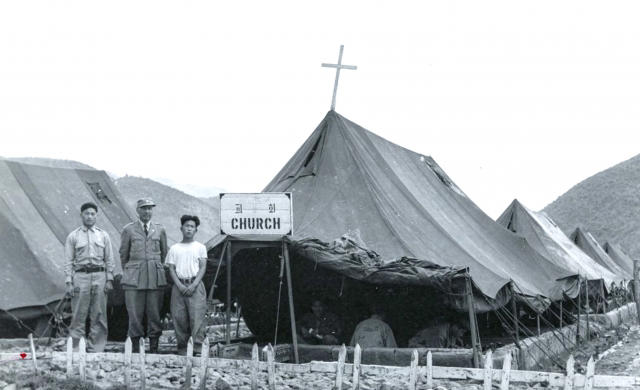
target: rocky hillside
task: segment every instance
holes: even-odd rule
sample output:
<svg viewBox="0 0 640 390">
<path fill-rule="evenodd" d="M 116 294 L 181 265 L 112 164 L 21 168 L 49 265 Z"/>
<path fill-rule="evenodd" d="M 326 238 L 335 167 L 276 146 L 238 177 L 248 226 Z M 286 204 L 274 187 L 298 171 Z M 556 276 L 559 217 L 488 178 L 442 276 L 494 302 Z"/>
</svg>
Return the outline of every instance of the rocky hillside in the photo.
<svg viewBox="0 0 640 390">
<path fill-rule="evenodd" d="M 625 251 L 635 259 L 640 259 L 640 154 L 597 174 L 579 183 L 546 207 L 544 210 L 568 235 L 578 226 L 592 233 L 602 245 L 607 241 L 620 244 Z"/>
<path fill-rule="evenodd" d="M 157 204 L 154 214 L 153 220 L 165 226 L 170 243 L 181 241 L 181 234 L 179 230 L 180 224 L 179 217 L 184 214 L 198 215 L 201 220 L 201 225 L 196 236 L 197 240 L 204 243 L 219 232 L 219 210 L 211 204 L 183 192 L 149 179 L 131 176 L 125 176 L 115 180 L 116 185 L 128 203 L 135 209 L 135 202 L 142 197 L 151 197 Z"/>
</svg>

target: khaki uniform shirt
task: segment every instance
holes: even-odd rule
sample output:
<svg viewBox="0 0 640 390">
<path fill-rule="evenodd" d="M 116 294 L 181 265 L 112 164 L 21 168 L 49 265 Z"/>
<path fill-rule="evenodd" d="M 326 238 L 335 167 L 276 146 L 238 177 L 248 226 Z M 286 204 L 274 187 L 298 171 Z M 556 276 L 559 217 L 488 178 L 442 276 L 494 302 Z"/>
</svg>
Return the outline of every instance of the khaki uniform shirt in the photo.
<svg viewBox="0 0 640 390">
<path fill-rule="evenodd" d="M 112 244 L 109 236 L 107 232 L 94 225 L 93 227 L 89 228 L 82 226 L 71 232 L 67 237 L 65 244 L 65 282 L 70 284 L 73 280 L 73 276 L 76 270 L 85 267 L 105 267 L 107 281 L 113 281 L 114 263 Z"/>
</svg>

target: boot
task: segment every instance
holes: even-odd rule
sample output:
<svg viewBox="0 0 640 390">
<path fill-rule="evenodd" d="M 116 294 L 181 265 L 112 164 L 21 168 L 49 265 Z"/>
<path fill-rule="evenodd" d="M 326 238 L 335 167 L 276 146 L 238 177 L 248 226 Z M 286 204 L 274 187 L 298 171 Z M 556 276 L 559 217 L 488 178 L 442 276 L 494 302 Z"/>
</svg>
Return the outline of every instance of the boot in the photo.
<svg viewBox="0 0 640 390">
<path fill-rule="evenodd" d="M 139 344 L 140 338 L 138 337 L 133 337 L 132 339 L 131 337 L 132 347 L 132 353 L 139 353 Z"/>
<path fill-rule="evenodd" d="M 159 342 L 159 338 L 150 338 L 150 353 L 158 353 Z"/>
</svg>

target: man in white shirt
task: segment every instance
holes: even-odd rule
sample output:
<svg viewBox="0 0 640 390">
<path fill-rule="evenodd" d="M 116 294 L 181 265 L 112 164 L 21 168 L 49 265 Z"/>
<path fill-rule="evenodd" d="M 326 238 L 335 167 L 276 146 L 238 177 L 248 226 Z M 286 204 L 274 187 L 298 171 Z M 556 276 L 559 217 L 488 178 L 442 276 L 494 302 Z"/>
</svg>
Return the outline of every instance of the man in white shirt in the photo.
<svg viewBox="0 0 640 390">
<path fill-rule="evenodd" d="M 169 271 L 174 283 L 171 296 L 171 312 L 177 341 L 178 353 L 185 356 L 189 337 L 193 337 L 194 353 L 199 355 L 206 333 L 205 317 L 207 308 L 205 287 L 202 281 L 206 269 L 207 257 L 206 247 L 201 243 L 193 240 L 200 222 L 198 216 L 182 215 L 181 220 L 181 231 L 184 239 L 179 243 L 172 245 L 167 255 L 165 264 L 169 266 Z"/>
</svg>

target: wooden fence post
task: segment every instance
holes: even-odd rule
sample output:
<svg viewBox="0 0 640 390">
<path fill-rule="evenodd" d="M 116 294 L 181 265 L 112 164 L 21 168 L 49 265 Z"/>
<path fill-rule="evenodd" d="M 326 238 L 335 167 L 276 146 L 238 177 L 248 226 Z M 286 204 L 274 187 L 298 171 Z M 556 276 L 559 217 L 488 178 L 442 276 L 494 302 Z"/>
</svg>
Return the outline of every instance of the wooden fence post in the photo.
<svg viewBox="0 0 640 390">
<path fill-rule="evenodd" d="M 510 376 L 512 357 L 512 355 L 511 350 L 510 352 L 506 354 L 503 362 L 502 375 L 501 381 L 500 390 L 508 390 L 509 388 Z"/>
<path fill-rule="evenodd" d="M 186 362 L 185 369 L 185 377 L 184 388 L 190 389 L 191 387 L 192 368 L 193 348 L 193 340 L 191 336 L 188 341 L 187 348 Z"/>
<path fill-rule="evenodd" d="M 573 355 L 570 355 L 566 363 L 566 374 L 565 381 L 564 390 L 573 390 L 574 376 L 574 363 L 575 363 Z"/>
<path fill-rule="evenodd" d="M 252 357 L 251 372 L 251 390 L 258 390 L 258 384 L 259 362 L 259 354 L 258 347 L 257 343 L 254 343 L 252 348 L 251 359 Z"/>
<path fill-rule="evenodd" d="M 86 380 L 86 342 L 84 337 L 81 337 L 79 341 L 79 371 L 81 380 L 84 381 Z"/>
<path fill-rule="evenodd" d="M 32 356 L 32 360 L 34 368 L 35 373 L 37 376 L 38 372 L 38 367 L 37 362 L 35 345 L 33 339 L 33 334 L 29 332 L 28 339 L 29 337 L 30 348 Z"/>
<path fill-rule="evenodd" d="M 144 337 L 140 337 L 139 342 L 139 347 L 140 369 L 140 386 L 142 390 L 146 390 L 146 364 L 145 360 L 146 356 L 145 357 L 146 352 L 145 347 L 145 339 Z"/>
<path fill-rule="evenodd" d="M 269 390 L 275 390 L 276 388 L 275 368 L 274 355 L 274 351 L 272 346 L 268 343 L 267 349 L 268 381 L 268 386 Z"/>
<path fill-rule="evenodd" d="M 359 388 L 360 371 L 361 353 L 361 348 L 359 344 L 356 344 L 355 349 L 354 347 L 353 368 L 352 390 L 358 390 Z"/>
<path fill-rule="evenodd" d="M 409 389 L 412 390 L 416 390 L 417 381 L 418 373 L 418 352 L 415 348 L 412 353 L 411 364 L 410 362 L 409 379 Z"/>
<path fill-rule="evenodd" d="M 492 368 L 493 366 L 492 351 L 490 350 L 489 349 L 485 356 L 484 371 L 484 376 L 483 389 L 486 390 L 492 390 Z"/>
<path fill-rule="evenodd" d="M 68 337 L 67 341 L 66 362 L 66 375 L 68 379 L 72 377 L 73 373 L 73 341 L 72 337 Z"/>
<path fill-rule="evenodd" d="M 335 390 L 342 390 L 344 368 L 347 352 L 344 343 L 342 345 L 339 352 L 337 365 L 336 367 L 336 371 Z"/>
<path fill-rule="evenodd" d="M 432 352 L 428 350 L 427 357 L 427 388 L 432 390 L 433 386 L 433 371 L 432 356 Z"/>
<path fill-rule="evenodd" d="M 130 337 L 127 337 L 124 347 L 124 355 L 125 385 L 127 389 L 132 389 L 131 380 L 131 371 L 132 349 L 132 342 Z"/>
<path fill-rule="evenodd" d="M 210 345 L 208 337 L 206 337 L 201 347 L 200 372 L 199 370 L 200 378 L 200 389 L 205 390 L 206 386 L 208 366 L 209 355 Z"/>
<path fill-rule="evenodd" d="M 585 383 L 584 389 L 587 390 L 592 390 L 594 385 L 594 380 L 595 362 L 593 358 L 593 356 L 591 356 L 589 360 L 588 360 L 586 372 Z"/>
</svg>

